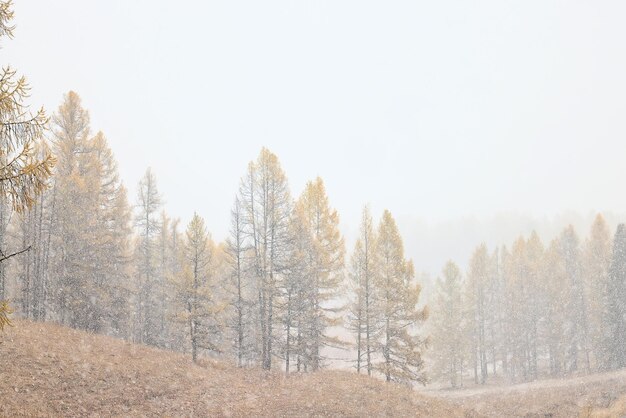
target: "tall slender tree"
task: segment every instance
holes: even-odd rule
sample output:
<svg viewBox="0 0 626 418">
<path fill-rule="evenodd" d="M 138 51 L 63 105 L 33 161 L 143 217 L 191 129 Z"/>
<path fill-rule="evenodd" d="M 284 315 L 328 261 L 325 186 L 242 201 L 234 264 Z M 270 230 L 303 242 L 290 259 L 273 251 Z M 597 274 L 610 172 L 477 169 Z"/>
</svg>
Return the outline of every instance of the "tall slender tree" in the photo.
<svg viewBox="0 0 626 418">
<path fill-rule="evenodd" d="M 608 358 L 608 367 L 612 369 L 626 367 L 626 306 L 624 301 L 626 301 L 626 225 L 620 224 L 617 228 L 613 242 L 613 250 L 608 279 L 608 295 L 607 324 L 612 337 L 607 348 Z"/>
<path fill-rule="evenodd" d="M 574 230 L 573 226 L 569 225 L 562 233 L 560 238 L 561 244 L 561 249 L 565 264 L 565 268 L 569 283 L 569 293 L 567 301 L 568 311 L 568 320 L 566 330 L 566 335 L 568 347 L 566 361 L 567 371 L 572 372 L 578 370 L 580 357 L 582 356 L 586 370 L 590 370 L 588 314 L 588 308 L 584 290 L 584 285 L 581 270 L 581 256 L 579 240 Z"/>
<path fill-rule="evenodd" d="M 200 350 L 220 351 L 218 341 L 222 329 L 218 314 L 225 307 L 215 299 L 215 279 L 213 275 L 215 247 L 209 236 L 202 218 L 195 213 L 186 230 L 186 242 L 184 252 L 183 268 L 181 274 L 174 279 L 176 290 L 176 300 L 180 307 L 178 317 L 181 322 L 185 323 L 193 361 L 197 361 Z"/>
<path fill-rule="evenodd" d="M 526 294 L 525 325 L 524 323 L 527 352 L 526 356 L 528 365 L 528 378 L 535 381 L 539 376 L 539 369 L 538 365 L 539 359 L 540 341 L 539 334 L 540 320 L 544 315 L 545 307 L 542 302 L 543 301 L 541 291 L 542 270 L 544 258 L 544 247 L 537 233 L 533 231 L 527 241 L 526 246 L 526 255 L 525 259 L 526 267 L 526 284 L 527 290 Z"/>
<path fill-rule="evenodd" d="M 132 290 L 129 271 L 131 258 L 130 240 L 131 232 L 131 210 L 128 203 L 126 190 L 119 178 L 116 161 L 104 135 L 100 131 L 90 142 L 91 168 L 93 181 L 92 186 L 97 192 L 95 206 L 95 228 L 86 232 L 96 239 L 91 260 L 93 279 L 96 289 L 98 318 L 102 323 L 101 327 L 108 332 L 121 337 L 129 337 L 131 324 L 128 320 L 132 310 L 128 296 Z"/>
<path fill-rule="evenodd" d="M 566 270 L 560 243 L 558 239 L 553 239 L 550 244 L 544 255 L 543 278 L 543 291 L 546 297 L 546 302 L 547 308 L 545 316 L 544 335 L 544 340 L 547 346 L 549 363 L 550 375 L 554 377 L 561 376 L 565 369 L 565 329 L 567 321 L 567 311 L 563 303 L 567 296 L 568 282 Z"/>
<path fill-rule="evenodd" d="M 248 255 L 249 245 L 246 240 L 244 212 L 240 200 L 236 198 L 231 211 L 231 225 L 230 234 L 226 243 L 226 253 L 229 270 L 229 281 L 231 313 L 229 328 L 232 332 L 233 351 L 239 367 L 254 360 L 255 351 L 254 347 L 255 341 L 254 336 L 252 308 L 255 296 L 249 282 L 249 276 Z"/>
<path fill-rule="evenodd" d="M 467 321 L 463 314 L 462 287 L 462 277 L 458 266 L 449 260 L 442 270 L 442 276 L 437 279 L 437 290 L 433 312 L 430 323 L 432 345 L 430 351 L 433 358 L 433 368 L 438 376 L 446 379 L 453 389 L 460 386 L 464 367 L 464 355 L 466 338 L 464 332 L 467 326 Z"/>
<path fill-rule="evenodd" d="M 285 361 L 285 372 L 290 373 L 291 361 L 295 356 L 297 371 L 306 370 L 315 366 L 317 344 L 316 335 L 313 329 L 315 325 L 314 319 L 317 312 L 314 300 L 317 294 L 316 284 L 315 280 L 317 272 L 315 264 L 311 263 L 311 251 L 314 247 L 314 237 L 311 235 L 305 214 L 301 207 L 296 207 L 292 215 L 290 230 L 292 242 L 290 254 L 289 267 L 280 281 L 281 295 L 278 299 L 279 314 L 284 330 L 283 348 L 281 351 Z"/>
<path fill-rule="evenodd" d="M 360 230 L 352 255 L 349 275 L 350 279 L 351 301 L 349 310 L 347 326 L 355 335 L 357 355 L 355 363 L 359 374 L 362 368 L 366 369 L 368 375 L 372 375 L 373 367 L 373 356 L 375 349 L 375 342 L 381 330 L 380 324 L 381 318 L 380 307 L 377 303 L 377 291 L 375 283 L 375 278 L 378 273 L 378 263 L 376 247 L 377 239 L 369 209 L 366 205 L 363 209 Z"/>
<path fill-rule="evenodd" d="M 0 70 L 0 245 L 0 317 L 5 318 L 11 308 L 4 301 L 5 296 L 6 261 L 13 257 L 28 251 L 31 247 L 31 243 L 16 249 L 10 248 L 6 236 L 12 211 L 23 213 L 34 204 L 37 198 L 49 185 L 49 181 L 55 161 L 49 152 L 42 137 L 48 120 L 43 109 L 33 114 L 25 102 L 29 94 L 30 89 L 24 77 L 18 77 L 16 71 L 10 67 L 5 67 Z M 13 37 L 14 26 L 12 24 L 14 14 L 11 1 L 0 1 L 0 39 Z"/>
<path fill-rule="evenodd" d="M 472 324 L 472 360 L 474 367 L 474 376 L 476 383 L 484 384 L 488 375 L 487 364 L 487 346 L 486 342 L 487 304 L 486 292 L 489 275 L 489 258 L 486 245 L 482 244 L 475 251 L 470 262 L 470 269 L 468 275 L 468 300 Z"/>
<path fill-rule="evenodd" d="M 54 211 L 52 218 L 51 256 L 50 261 L 54 285 L 53 294 L 56 316 L 61 323 L 75 327 L 86 328 L 94 325 L 95 312 L 92 300 L 95 284 L 92 280 L 90 263 L 95 250 L 94 242 L 95 238 L 89 231 L 95 227 L 95 217 L 98 191 L 94 184 L 93 172 L 90 168 L 90 121 L 88 112 L 82 106 L 80 96 L 71 90 L 65 95 L 62 103 L 53 117 L 53 150 L 58 159 L 53 187 Z M 23 286 L 29 286 L 28 270 L 24 270 Z"/>
<path fill-rule="evenodd" d="M 377 253 L 379 262 L 379 268 L 376 283 L 380 290 L 378 294 L 381 309 L 382 321 L 381 337 L 377 345 L 383 358 L 374 366 L 385 376 L 386 381 L 395 381 L 409 384 L 413 382 L 425 383 L 426 379 L 423 370 L 422 352 L 425 346 L 425 341 L 418 335 L 418 326 L 428 317 L 426 308 L 419 309 L 418 304 L 421 287 L 413 282 L 414 272 L 412 261 L 405 259 L 402 240 L 394 219 L 389 211 L 385 210 L 378 229 Z"/>
<path fill-rule="evenodd" d="M 286 176 L 276 155 L 263 147 L 256 161 L 249 164 L 247 173 L 241 181 L 239 197 L 244 215 L 243 225 L 252 256 L 250 278 L 257 294 L 256 302 L 260 353 L 259 358 L 263 369 L 271 369 L 272 359 L 275 354 L 274 344 L 276 337 L 274 326 L 277 321 L 274 311 L 278 294 L 278 282 L 288 266 L 290 241 L 289 224 L 293 204 L 290 195 Z"/>
<path fill-rule="evenodd" d="M 320 368 L 323 358 L 320 351 L 324 346 L 341 344 L 336 338 L 331 338 L 327 333 L 327 329 L 339 323 L 338 316 L 337 297 L 342 278 L 345 251 L 344 242 L 339 230 L 339 218 L 336 210 L 331 209 L 322 179 L 318 177 L 313 181 L 308 182 L 297 203 L 298 212 L 302 214 L 303 221 L 308 234 L 312 238 L 311 247 L 308 251 L 309 264 L 312 270 L 312 275 L 310 284 L 312 291 L 308 300 L 312 306 L 306 311 L 310 313 L 308 320 L 308 329 L 311 346 L 310 360 L 312 369 L 316 370 Z"/>
<path fill-rule="evenodd" d="M 600 370 L 605 370 L 609 368 L 608 360 L 610 356 L 607 351 L 613 337 L 607 327 L 608 305 L 608 272 L 611 261 L 611 239 L 609 231 L 603 216 L 599 213 L 595 219 L 588 238 L 585 243 L 583 251 L 583 268 L 585 295 L 588 305 L 588 311 L 591 347 L 595 361 L 595 367 Z"/>
<path fill-rule="evenodd" d="M 135 338 L 144 343 L 153 344 L 158 344 L 158 335 L 160 311 L 156 297 L 160 292 L 160 286 L 164 284 L 158 281 L 157 269 L 158 265 L 156 241 L 161 229 L 159 218 L 159 210 L 162 204 L 162 199 L 158 191 L 156 178 L 151 169 L 148 168 L 139 183 L 137 198 L 137 211 L 135 219 L 135 226 L 139 236 L 139 240 L 136 250 L 136 268 L 138 282 L 137 286 L 136 317 L 135 323 L 136 333 Z"/>
</svg>

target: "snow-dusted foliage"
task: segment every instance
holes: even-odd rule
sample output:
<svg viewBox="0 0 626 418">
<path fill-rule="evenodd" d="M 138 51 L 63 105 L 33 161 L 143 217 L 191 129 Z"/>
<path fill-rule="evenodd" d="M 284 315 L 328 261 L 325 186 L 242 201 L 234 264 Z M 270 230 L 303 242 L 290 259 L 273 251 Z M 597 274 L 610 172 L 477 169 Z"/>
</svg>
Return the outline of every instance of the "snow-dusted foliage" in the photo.
<svg viewBox="0 0 626 418">
<path fill-rule="evenodd" d="M 624 317 L 626 272 L 624 259 L 626 236 L 623 224 L 618 226 L 613 243 L 604 218 L 598 215 L 586 240 L 582 244 L 570 225 L 545 248 L 536 232 L 527 238 L 521 237 L 510 248 L 500 247 L 489 256 L 486 245 L 480 245 L 472 257 L 465 279 L 451 280 L 450 265 L 444 269 L 444 278 L 440 280 L 431 328 L 433 337 L 432 368 L 434 376 L 445 377 L 452 386 L 458 386 L 458 377 L 470 371 L 476 383 L 486 383 L 489 377 L 504 376 L 511 381 L 528 381 L 546 377 L 556 377 L 577 373 L 588 373 L 624 367 Z M 463 347 L 464 353 L 458 360 L 456 347 Z M 462 298 L 456 294 L 457 286 L 463 286 Z M 460 370 L 457 364 L 466 364 Z"/>
</svg>

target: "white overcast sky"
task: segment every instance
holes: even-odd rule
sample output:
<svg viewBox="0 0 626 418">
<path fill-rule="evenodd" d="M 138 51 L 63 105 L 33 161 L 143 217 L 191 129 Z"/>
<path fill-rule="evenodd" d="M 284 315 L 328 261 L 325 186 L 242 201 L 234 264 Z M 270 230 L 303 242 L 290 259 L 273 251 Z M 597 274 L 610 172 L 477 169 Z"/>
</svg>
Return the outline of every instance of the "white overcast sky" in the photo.
<svg viewBox="0 0 626 418">
<path fill-rule="evenodd" d="M 230 207 L 248 160 L 254 159 L 263 145 L 280 157 L 296 196 L 308 179 L 321 175 L 346 231 L 355 230 L 363 203 L 369 202 L 376 216 L 386 207 L 401 220 L 405 235 L 411 234 L 411 221 L 433 224 L 472 217 L 487 218 L 507 211 L 548 217 L 569 209 L 583 213 L 593 210 L 625 211 L 626 197 L 626 1 L 340 1 L 152 1 L 15 0 L 15 40 L 3 40 L 0 63 L 15 66 L 32 84 L 31 104 L 55 111 L 68 89 L 77 91 L 91 115 L 92 129 L 104 131 L 118 159 L 121 176 L 135 198 L 135 186 L 148 165 L 154 169 L 169 213 L 186 221 L 197 209 L 217 240 L 226 237 Z M 418 266 L 421 254 L 412 254 Z"/>
</svg>

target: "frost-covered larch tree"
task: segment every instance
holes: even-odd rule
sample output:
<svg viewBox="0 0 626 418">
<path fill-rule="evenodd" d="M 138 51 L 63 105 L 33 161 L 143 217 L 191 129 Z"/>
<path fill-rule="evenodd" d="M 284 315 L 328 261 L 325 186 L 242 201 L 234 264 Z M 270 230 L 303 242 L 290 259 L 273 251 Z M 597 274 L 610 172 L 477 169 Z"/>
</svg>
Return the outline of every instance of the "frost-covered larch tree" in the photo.
<svg viewBox="0 0 626 418">
<path fill-rule="evenodd" d="M 315 354 L 315 341 L 312 329 L 314 323 L 312 319 L 316 313 L 314 299 L 316 294 L 315 281 L 315 266 L 311 261 L 311 251 L 314 245 L 314 239 L 309 230 L 307 223 L 306 216 L 301 208 L 296 207 L 292 214 L 290 225 L 291 243 L 289 267 L 281 277 L 280 284 L 281 295 L 277 300 L 278 316 L 281 320 L 284 336 L 281 342 L 282 347 L 281 354 L 285 362 L 285 372 L 289 374 L 293 358 L 296 362 L 295 366 L 297 371 L 308 371 L 309 367 L 313 367 L 313 358 Z"/>
<path fill-rule="evenodd" d="M 462 294 L 463 290 L 462 276 L 460 270 L 456 264 L 450 261 L 442 269 L 441 277 L 436 280 L 437 292 L 429 323 L 431 345 L 429 350 L 434 363 L 431 368 L 436 376 L 448 381 L 452 388 L 460 387 L 464 368 L 467 321 L 463 311 Z"/>
<path fill-rule="evenodd" d="M 29 250 L 32 242 L 18 248 L 9 248 L 6 238 L 11 211 L 23 213 L 35 203 L 37 198 L 48 186 L 55 160 L 44 145 L 43 135 L 46 128 L 47 118 L 43 109 L 33 114 L 29 110 L 25 101 L 29 94 L 29 87 L 24 77 L 18 77 L 16 71 L 8 66 L 0 69 L 0 196 L 1 200 L 0 205 L 0 315 L 6 315 L 9 308 L 4 302 L 5 294 L 6 260 Z M 11 23 L 13 19 L 12 1 L 1 1 L 0 6 L 0 40 L 6 37 L 12 39 L 14 27 Z M 37 302 L 43 311 L 43 295 L 39 295 Z"/>
<path fill-rule="evenodd" d="M 286 176 L 276 155 L 263 147 L 256 161 L 250 163 L 246 174 L 241 181 L 239 196 L 243 212 L 243 225 L 247 243 L 250 248 L 250 274 L 246 276 L 256 291 L 255 304 L 258 342 L 260 363 L 263 369 L 272 369 L 272 359 L 276 353 L 274 343 L 277 337 L 275 327 L 277 320 L 275 309 L 279 292 L 279 281 L 288 267 L 290 253 L 291 239 L 289 228 L 293 203 L 291 199 Z"/>
<path fill-rule="evenodd" d="M 156 242 L 158 267 L 156 273 L 158 277 L 157 282 L 161 284 L 158 289 L 155 300 L 160 301 L 159 314 L 157 317 L 158 333 L 160 334 L 158 340 L 159 345 L 172 349 L 182 349 L 182 341 L 185 334 L 181 332 L 180 325 L 173 320 L 176 314 L 176 305 L 174 301 L 175 290 L 171 279 L 181 271 L 180 254 L 182 246 L 182 239 L 181 234 L 178 230 L 179 219 L 171 219 L 165 211 L 161 211 L 159 219 L 160 229 Z"/>
<path fill-rule="evenodd" d="M 525 262 L 526 266 L 525 270 L 526 276 L 525 280 L 527 288 L 525 306 L 526 304 L 524 323 L 524 334 L 526 337 L 526 356 L 528 375 L 528 380 L 536 380 L 539 375 L 539 371 L 540 331 L 540 320 L 544 315 L 545 306 L 543 302 L 541 291 L 542 270 L 544 258 L 544 247 L 537 233 L 533 231 L 527 241 L 526 246 Z"/>
<path fill-rule="evenodd" d="M 428 315 L 426 308 L 418 308 L 419 297 L 421 289 L 419 284 L 413 283 L 414 271 L 412 261 L 405 259 L 403 243 L 394 219 L 389 211 L 385 210 L 378 229 L 376 250 L 379 263 L 375 281 L 379 291 L 377 295 L 381 312 L 381 327 L 380 337 L 377 343 L 378 354 L 382 357 L 375 364 L 375 369 L 384 375 L 386 380 L 410 384 L 411 382 L 427 383 L 423 370 L 422 352 L 425 346 L 425 341 L 418 333 L 418 328 Z"/>
<path fill-rule="evenodd" d="M 507 286 L 507 300 L 509 304 L 508 315 L 508 327 L 507 343 L 510 356 L 507 372 L 512 379 L 526 381 L 536 379 L 538 375 L 538 364 L 540 345 L 540 332 L 539 325 L 545 309 L 542 300 L 540 285 L 544 258 L 543 244 L 534 231 L 527 240 L 520 236 L 513 245 L 506 264 Z"/>
<path fill-rule="evenodd" d="M 569 294 L 566 302 L 568 311 L 566 330 L 567 347 L 566 362 L 567 371 L 572 372 L 579 369 L 581 356 L 587 373 L 590 369 L 589 337 L 588 314 L 588 306 L 584 289 L 584 285 L 581 268 L 581 255 L 579 239 L 572 225 L 563 230 L 560 237 L 562 255 L 565 263 L 565 268 L 568 279 Z"/>
<path fill-rule="evenodd" d="M 173 284 L 176 292 L 175 299 L 176 306 L 178 306 L 176 319 L 186 327 L 193 362 L 197 362 L 199 350 L 219 351 L 219 342 L 222 332 L 220 313 L 224 309 L 225 304 L 216 300 L 215 295 L 214 258 L 216 249 L 206 229 L 204 220 L 195 213 L 186 230 L 186 240 L 181 263 L 183 267 L 180 273 L 173 278 Z"/>
<path fill-rule="evenodd" d="M 237 197 L 231 210 L 231 226 L 229 236 L 226 242 L 226 249 L 225 253 L 227 268 L 227 290 L 230 294 L 230 306 L 227 327 L 231 332 L 232 349 L 238 365 L 240 367 L 253 361 L 255 356 L 255 337 L 254 318 L 252 310 L 255 295 L 249 279 L 250 270 L 248 261 L 249 249 L 244 228 L 245 217 L 241 203 Z"/>
<path fill-rule="evenodd" d="M 53 149 L 58 161 L 53 189 L 54 208 L 53 223 L 54 234 L 52 238 L 51 248 L 54 252 L 51 256 L 52 279 L 55 285 L 54 293 L 55 311 L 61 323 L 73 326 L 79 326 L 87 321 L 84 317 L 90 309 L 86 305 L 90 293 L 85 278 L 89 276 L 88 267 L 88 245 L 84 241 L 90 238 L 84 234 L 92 226 L 90 216 L 85 209 L 92 209 L 93 200 L 85 180 L 85 158 L 87 154 L 90 131 L 89 113 L 82 106 L 80 98 L 75 92 L 71 91 L 65 95 L 64 100 L 53 117 Z"/>
<path fill-rule="evenodd" d="M 39 216 L 23 219 L 22 239 L 31 239 L 37 244 L 32 254 L 25 258 L 19 271 L 23 292 L 22 302 L 24 313 L 35 319 L 51 318 L 74 327 L 124 336 L 128 333 L 127 319 L 129 310 L 126 287 L 128 277 L 129 219 L 130 214 L 125 190 L 118 176 L 116 162 L 103 134 L 99 133 L 91 138 L 88 112 L 82 107 L 80 97 L 74 92 L 69 92 L 52 119 L 53 149 L 58 160 L 52 190 L 37 204 L 37 208 L 33 213 Z M 43 311 L 41 306 L 50 308 L 50 312 Z"/>
<path fill-rule="evenodd" d="M 348 276 L 349 280 L 349 293 L 350 301 L 346 326 L 355 336 L 356 355 L 355 364 L 358 374 L 364 368 L 369 376 L 373 373 L 373 356 L 375 349 L 375 342 L 380 332 L 380 325 L 381 317 L 375 281 L 378 267 L 376 246 L 377 238 L 369 208 L 366 205 L 363 209 L 359 234 L 351 258 Z"/>
<path fill-rule="evenodd" d="M 310 367 L 315 371 L 321 367 L 323 359 L 321 353 L 322 347 L 341 344 L 338 340 L 327 335 L 327 329 L 339 323 L 337 316 L 337 297 L 343 276 L 344 258 L 345 251 L 344 242 L 339 230 L 339 218 L 336 210 L 331 209 L 322 178 L 318 178 L 307 183 L 303 192 L 296 204 L 297 209 L 301 215 L 306 231 L 311 238 L 311 246 L 307 252 L 309 265 L 312 273 L 310 286 L 311 292 L 307 301 L 311 306 L 305 311 L 308 313 L 306 330 L 307 338 L 310 342 Z"/>
<path fill-rule="evenodd" d="M 588 309 L 591 346 L 596 369 L 601 370 L 606 370 L 610 367 L 607 361 L 609 359 L 608 348 L 613 338 L 608 327 L 608 272 L 611 260 L 611 236 L 603 216 L 599 213 L 595 219 L 588 238 L 585 242 L 583 253 L 583 271 L 586 300 L 588 301 Z"/>
<path fill-rule="evenodd" d="M 550 375 L 556 377 L 562 375 L 565 370 L 565 329 L 567 322 L 567 317 L 568 313 L 564 301 L 567 295 L 568 280 L 559 240 L 553 239 L 544 254 L 542 289 L 545 296 L 545 301 L 546 305 L 543 330 L 544 340 L 548 355 L 549 369 Z"/>
<path fill-rule="evenodd" d="M 89 231 L 97 240 L 91 261 L 93 265 L 93 278 L 96 288 L 98 318 L 106 332 L 119 337 L 129 337 L 132 324 L 130 320 L 132 308 L 129 296 L 133 290 L 130 281 L 131 241 L 131 211 L 127 198 L 127 192 L 118 175 L 117 163 L 104 135 L 100 131 L 90 142 L 91 168 L 94 172 L 94 180 L 93 187 L 98 191 L 95 213 L 95 228 Z"/>
<path fill-rule="evenodd" d="M 506 332 L 506 290 L 504 270 L 501 256 L 504 252 L 502 248 L 497 248 L 491 253 L 489 264 L 488 305 L 488 316 L 489 320 L 487 332 L 489 337 L 489 345 L 488 349 L 491 353 L 492 367 L 492 374 L 495 376 L 498 372 L 498 362 L 500 363 L 503 372 L 506 371 L 507 363 L 506 352 L 506 348 L 503 337 Z"/>
<path fill-rule="evenodd" d="M 486 335 L 487 313 L 487 288 L 489 277 L 489 258 L 486 245 L 482 244 L 475 250 L 470 261 L 470 267 L 467 277 L 467 296 L 468 310 L 471 320 L 471 359 L 474 371 L 474 376 L 475 382 L 485 383 L 488 374 L 487 365 L 487 348 Z"/>
<path fill-rule="evenodd" d="M 151 169 L 148 167 L 138 186 L 135 221 L 135 227 L 139 237 L 135 252 L 137 289 L 135 313 L 135 338 L 142 343 L 157 344 L 159 339 L 158 333 L 161 311 L 159 302 L 156 297 L 160 294 L 160 286 L 164 284 L 158 280 L 157 270 L 159 265 L 158 260 L 157 241 L 161 228 L 159 216 L 159 210 L 162 204 L 162 199 L 158 191 L 156 178 Z"/>
<path fill-rule="evenodd" d="M 43 153 L 39 152 L 43 144 L 43 134 L 46 127 L 47 118 L 43 109 L 33 114 L 29 110 L 25 100 L 28 96 L 30 88 L 24 77 L 18 77 L 16 71 L 9 67 L 5 67 L 0 72 L 0 196 L 7 200 L 12 208 L 18 212 L 22 212 L 33 204 L 37 195 L 47 188 L 54 160 L 50 153 L 44 148 Z M 2 1 L 0 5 L 0 39 L 7 37 L 12 38 L 14 28 L 11 24 L 13 13 L 11 2 Z M 0 256 L 0 261 L 9 255 L 5 254 Z"/>
<path fill-rule="evenodd" d="M 607 361 L 609 368 L 614 369 L 626 367 L 626 225 L 620 224 L 617 228 L 613 242 L 613 248 L 611 262 L 609 270 L 607 287 L 608 289 L 607 323 L 611 337 L 607 351 L 608 357 Z"/>
</svg>

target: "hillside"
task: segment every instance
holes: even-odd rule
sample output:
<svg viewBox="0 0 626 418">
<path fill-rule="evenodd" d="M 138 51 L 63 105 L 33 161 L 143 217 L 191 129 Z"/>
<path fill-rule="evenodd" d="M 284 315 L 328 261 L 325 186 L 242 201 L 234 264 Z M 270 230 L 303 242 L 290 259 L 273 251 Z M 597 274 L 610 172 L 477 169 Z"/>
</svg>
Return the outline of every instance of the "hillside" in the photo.
<svg viewBox="0 0 626 418">
<path fill-rule="evenodd" d="M 278 373 L 265 373 L 255 370 L 243 370 L 217 362 L 206 362 L 201 365 L 193 365 L 188 357 L 180 354 L 127 343 L 113 338 L 90 334 L 50 324 L 15 321 L 15 327 L 9 329 L 1 336 L 0 351 L 0 415 L 5 416 L 126 416 L 131 415 L 154 416 L 333 416 L 464 416 L 460 407 L 448 405 L 447 401 L 419 395 L 405 388 L 345 372 L 324 372 L 287 378 Z"/>
<path fill-rule="evenodd" d="M 328 371 L 285 378 L 281 373 L 238 368 L 221 362 L 207 361 L 195 366 L 186 355 L 128 343 L 109 337 L 89 334 L 52 324 L 16 321 L 0 338 L 0 416 L 293 416 L 365 416 L 494 417 L 517 416 L 522 417 L 623 416 L 626 412 L 626 371 L 559 380 L 551 380 L 505 387 L 491 386 L 454 391 L 436 390 L 429 388 L 414 391 L 348 372 Z"/>
</svg>

